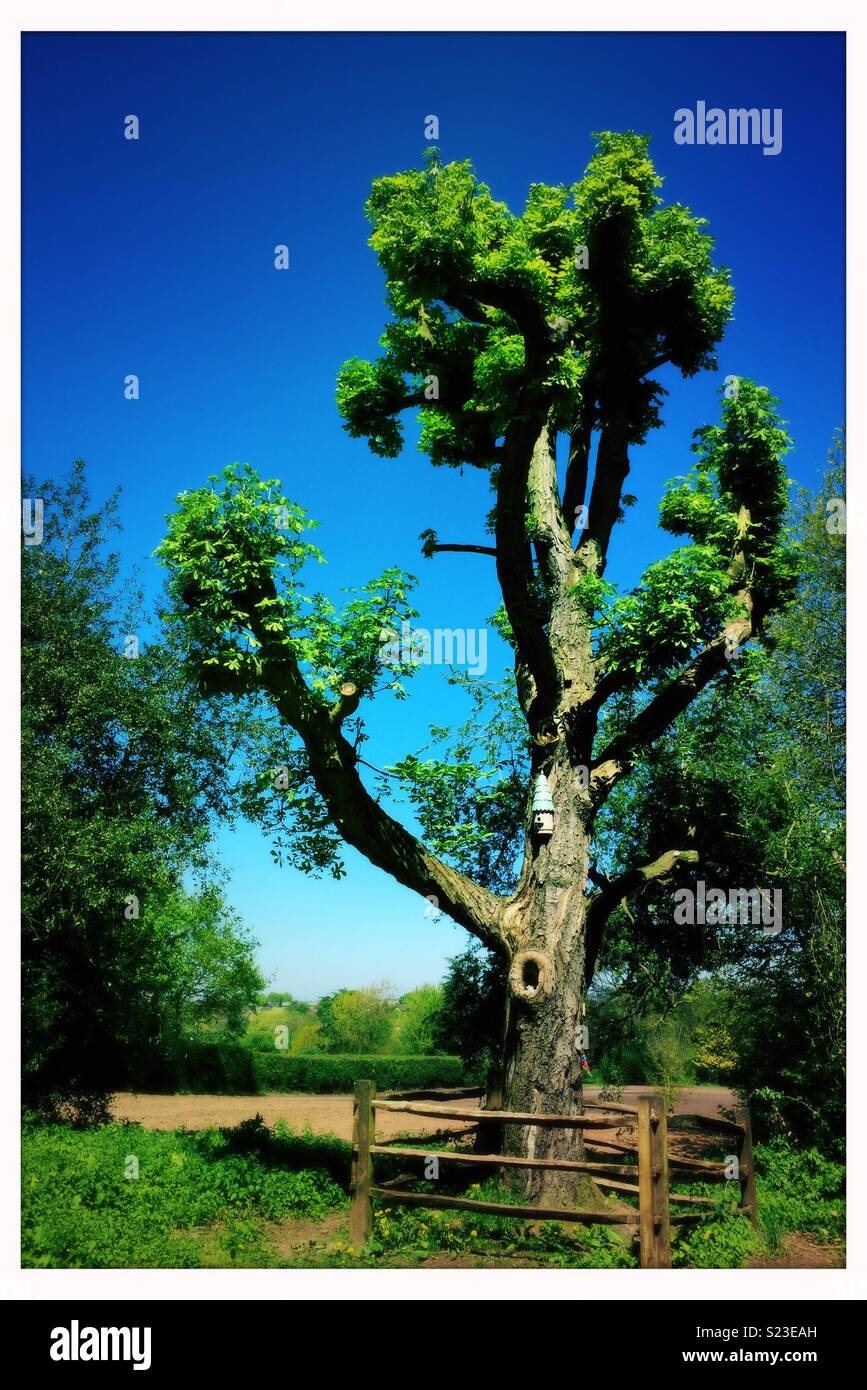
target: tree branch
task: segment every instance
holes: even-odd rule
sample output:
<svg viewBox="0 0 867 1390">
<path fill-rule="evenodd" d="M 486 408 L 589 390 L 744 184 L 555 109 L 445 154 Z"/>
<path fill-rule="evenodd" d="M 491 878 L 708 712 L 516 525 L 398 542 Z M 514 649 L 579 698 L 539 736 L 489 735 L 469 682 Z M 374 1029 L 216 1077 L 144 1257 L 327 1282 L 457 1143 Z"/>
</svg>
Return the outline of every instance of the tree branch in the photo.
<svg viewBox="0 0 867 1390">
<path fill-rule="evenodd" d="M 603 803 L 617 781 L 631 769 L 637 753 L 659 737 L 725 667 L 732 654 L 753 636 L 757 623 L 757 613 L 753 591 L 746 580 L 747 560 L 742 543 L 749 529 L 751 513 L 742 506 L 738 521 L 738 548 L 728 568 L 734 582 L 742 583 L 734 595 L 744 614 L 730 619 L 716 638 L 698 653 L 668 684 L 664 686 L 630 722 L 622 732 L 614 737 L 593 764 L 591 772 L 591 793 L 598 808 Z"/>
<path fill-rule="evenodd" d="M 562 507 L 565 521 L 570 533 L 574 535 L 578 508 L 585 504 L 589 465 L 589 458 L 592 435 L 592 423 L 583 423 L 570 433 L 569 451 Z"/>
<path fill-rule="evenodd" d="M 588 509 L 588 526 L 579 545 L 578 553 L 587 567 L 601 574 L 604 570 L 612 529 L 619 516 L 622 488 L 629 471 L 628 443 L 625 411 L 617 409 L 603 427 L 600 435 L 593 481 Z"/>
<path fill-rule="evenodd" d="M 698 863 L 700 856 L 696 850 L 671 850 L 659 856 L 656 860 L 641 866 L 636 866 L 614 880 L 604 880 L 604 884 L 590 900 L 585 923 L 585 984 L 589 986 L 593 976 L 606 924 L 613 911 L 624 899 L 653 881 L 668 875 L 680 864 Z M 594 882 L 602 878 L 594 874 Z"/>
<path fill-rule="evenodd" d="M 517 421 L 507 432 L 503 460 L 498 481 L 496 517 L 496 554 L 497 574 L 521 665 L 533 682 L 534 692 L 527 714 L 531 733 L 536 734 L 555 709 L 560 682 L 549 639 L 545 631 L 540 594 L 536 591 L 531 549 L 527 529 L 528 483 L 535 450 L 541 438 L 547 439 L 547 425 L 544 418 Z"/>
<path fill-rule="evenodd" d="M 523 335 L 528 346 L 539 347 L 551 334 L 541 307 L 533 295 L 524 291 L 518 286 L 499 283 L 490 277 L 468 280 L 464 286 L 450 284 L 441 298 L 445 302 L 472 321 L 490 326 L 490 319 L 484 312 L 484 306 L 501 310 L 510 316 Z"/>
<path fill-rule="evenodd" d="M 358 708 L 361 696 L 354 683 L 346 681 L 341 685 L 338 699 L 329 712 L 329 716 L 333 723 L 339 725 Z"/>
<path fill-rule="evenodd" d="M 235 608 L 248 614 L 249 628 L 260 643 L 261 681 L 286 723 L 296 730 L 305 745 L 314 781 L 342 838 L 402 884 L 424 897 L 436 897 L 439 909 L 490 946 L 500 947 L 507 943 L 502 924 L 503 901 L 443 862 L 378 804 L 364 786 L 357 769 L 357 753 L 339 730 L 340 709 L 347 713 L 358 692 L 341 696 L 341 701 L 330 710 L 317 702 L 306 684 L 291 647 L 286 645 L 284 632 L 277 637 L 265 629 L 265 613 L 273 613 L 277 592 L 270 578 L 243 595 L 236 596 Z M 262 599 L 271 601 L 263 610 Z"/>
<path fill-rule="evenodd" d="M 726 665 L 727 638 L 731 637 L 740 644 L 748 639 L 752 632 L 752 622 L 748 619 L 732 621 L 721 634 L 685 666 L 671 682 L 658 692 L 621 733 L 615 736 L 592 765 L 590 784 L 596 806 L 602 804 L 617 781 L 631 769 L 637 753 L 661 735 Z"/>
<path fill-rule="evenodd" d="M 435 553 L 445 552 L 476 553 L 496 557 L 497 552 L 495 547 L 472 544 L 450 544 L 437 542 L 431 544 L 429 548 L 423 553 L 431 555 Z"/>
</svg>

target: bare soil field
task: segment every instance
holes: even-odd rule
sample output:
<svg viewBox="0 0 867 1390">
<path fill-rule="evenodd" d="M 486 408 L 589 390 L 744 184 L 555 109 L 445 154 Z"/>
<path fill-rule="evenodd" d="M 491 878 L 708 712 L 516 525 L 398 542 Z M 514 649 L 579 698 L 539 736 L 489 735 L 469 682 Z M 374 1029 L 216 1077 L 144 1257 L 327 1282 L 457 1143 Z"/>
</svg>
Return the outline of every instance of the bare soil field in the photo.
<svg viewBox="0 0 867 1390">
<path fill-rule="evenodd" d="M 266 1125 L 272 1126 L 279 1117 L 298 1132 L 308 1127 L 316 1134 L 332 1134 L 347 1141 L 351 1139 L 352 1117 L 352 1097 L 339 1095 L 319 1096 L 294 1094 L 232 1095 L 170 1095 L 121 1093 L 114 1097 L 112 1112 L 115 1120 L 137 1122 L 147 1128 L 162 1130 L 180 1128 L 195 1130 L 213 1127 L 230 1127 L 259 1114 Z M 681 1090 L 674 1103 L 675 1114 L 694 1113 L 716 1117 L 722 1108 L 735 1104 L 734 1093 L 725 1088 L 694 1087 Z M 460 1132 L 467 1127 L 460 1121 L 444 1124 L 411 1114 L 380 1112 L 378 1116 L 377 1135 L 388 1139 L 398 1134 L 426 1134 L 437 1128 L 449 1133 Z M 652 1092 L 653 1087 L 624 1087 L 621 1104 L 634 1105 L 639 1094 Z M 477 1108 L 478 1100 L 455 1100 L 444 1103 L 451 1108 Z M 584 1099 L 595 1103 L 598 1099 L 598 1088 L 587 1086 Z"/>
<path fill-rule="evenodd" d="M 331 1134 L 349 1142 L 352 1130 L 352 1097 L 336 1095 L 322 1096 L 271 1093 L 256 1096 L 240 1095 L 170 1095 L 119 1093 L 114 1098 L 112 1113 L 115 1120 L 136 1122 L 150 1129 L 177 1129 L 196 1130 L 213 1127 L 232 1127 L 259 1114 L 266 1125 L 272 1126 L 281 1118 L 297 1132 L 309 1127 L 314 1134 Z M 392 1137 L 397 1133 L 428 1134 L 437 1123 L 419 1116 L 381 1112 L 378 1118 L 377 1134 L 383 1137 Z M 458 1121 L 442 1127 L 448 1132 L 465 1130 L 465 1123 Z M 458 1108 L 476 1107 L 478 1101 L 451 1101 Z"/>
</svg>

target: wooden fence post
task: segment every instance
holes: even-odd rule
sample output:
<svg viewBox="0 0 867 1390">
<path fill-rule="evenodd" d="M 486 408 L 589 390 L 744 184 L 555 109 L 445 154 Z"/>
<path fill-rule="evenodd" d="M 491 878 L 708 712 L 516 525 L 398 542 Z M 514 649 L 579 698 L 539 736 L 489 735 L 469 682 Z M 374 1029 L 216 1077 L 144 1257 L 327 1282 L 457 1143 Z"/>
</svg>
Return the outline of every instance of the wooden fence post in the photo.
<svg viewBox="0 0 867 1390">
<path fill-rule="evenodd" d="M 641 1268 L 671 1268 L 671 1246 L 668 1177 L 667 1124 L 666 1112 L 661 1098 L 657 1096 L 640 1096 L 638 1101 L 639 1213 Z"/>
<path fill-rule="evenodd" d="M 659 1171 L 654 1185 L 655 1199 L 655 1227 L 657 1247 L 657 1268 L 672 1268 L 670 1211 L 668 1167 L 667 1112 L 664 1098 L 660 1095 L 656 1100 L 657 1117 L 655 1122 L 651 1114 L 651 1126 L 654 1166 Z"/>
<path fill-rule="evenodd" d="M 353 1147 L 350 1220 L 350 1244 L 355 1249 L 361 1249 L 370 1239 L 372 1232 L 372 1212 L 371 1189 L 373 1182 L 373 1167 L 370 1149 L 374 1134 L 374 1114 L 371 1103 L 376 1095 L 375 1083 L 368 1080 L 357 1081 L 354 1088 L 353 1123 Z"/>
<path fill-rule="evenodd" d="M 742 1126 L 742 1133 L 739 1140 L 738 1153 L 740 1180 L 741 1205 L 748 1213 L 753 1226 L 758 1232 L 761 1228 L 758 1217 L 750 1112 L 748 1106 L 739 1106 L 735 1113 L 736 1122 Z"/>
<path fill-rule="evenodd" d="M 481 1154 L 497 1154 L 502 1150 L 503 1125 L 495 1121 L 487 1121 L 483 1118 L 486 1109 L 496 1111 L 503 1109 L 503 1087 L 502 1068 L 498 1066 L 490 1070 L 483 1106 L 480 1110 L 480 1117 L 474 1145 L 475 1152 Z"/>
</svg>

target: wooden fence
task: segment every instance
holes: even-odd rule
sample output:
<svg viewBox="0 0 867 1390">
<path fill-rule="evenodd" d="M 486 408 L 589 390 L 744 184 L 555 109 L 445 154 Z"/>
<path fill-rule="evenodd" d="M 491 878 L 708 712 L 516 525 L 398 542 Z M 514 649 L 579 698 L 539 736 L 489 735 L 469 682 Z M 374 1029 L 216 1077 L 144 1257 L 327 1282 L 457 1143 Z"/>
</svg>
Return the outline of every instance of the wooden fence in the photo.
<svg viewBox="0 0 867 1390">
<path fill-rule="evenodd" d="M 373 1198 L 382 1204 L 442 1208 L 526 1219 L 638 1227 L 641 1268 L 671 1268 L 671 1226 L 699 1222 L 703 1212 L 671 1212 L 671 1206 L 713 1207 L 714 1199 L 670 1192 L 673 1182 L 728 1182 L 727 1170 L 722 1163 L 668 1155 L 668 1117 L 660 1096 L 640 1096 L 637 1107 L 589 1103 L 581 1115 L 566 1116 L 455 1107 L 403 1099 L 377 1099 L 373 1081 L 357 1081 L 354 1096 L 350 1240 L 360 1250 L 372 1236 Z M 610 1191 L 638 1197 L 638 1210 L 614 1212 L 508 1205 L 461 1197 L 407 1191 L 401 1184 L 418 1179 L 411 1172 L 377 1186 L 374 1177 L 374 1158 L 382 1154 L 413 1161 L 436 1159 L 440 1164 L 499 1169 L 508 1167 L 575 1172 L 590 1175 L 598 1185 Z M 606 1152 L 607 1161 L 517 1157 L 471 1152 L 459 1153 L 405 1146 L 402 1141 L 376 1143 L 376 1111 L 403 1113 L 448 1121 L 463 1120 L 472 1122 L 464 1133 L 487 1126 L 513 1124 L 586 1130 L 585 1149 Z M 698 1121 L 707 1129 L 730 1136 L 736 1145 L 741 1199 L 738 1208 L 758 1225 L 750 1120 L 747 1107 L 741 1107 L 735 1121 L 693 1115 L 675 1116 L 676 1121 Z M 637 1144 L 593 1138 L 593 1130 L 637 1130 Z M 611 1160 L 610 1151 L 637 1156 L 637 1166 Z"/>
</svg>

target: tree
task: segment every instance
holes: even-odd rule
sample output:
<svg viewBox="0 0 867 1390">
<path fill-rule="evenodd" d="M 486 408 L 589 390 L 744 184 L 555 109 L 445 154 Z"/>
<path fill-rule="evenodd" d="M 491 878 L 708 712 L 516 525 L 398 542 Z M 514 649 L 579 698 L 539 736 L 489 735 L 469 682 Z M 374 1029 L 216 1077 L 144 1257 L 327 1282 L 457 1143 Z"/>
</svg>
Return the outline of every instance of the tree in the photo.
<svg viewBox="0 0 867 1390">
<path fill-rule="evenodd" d="M 259 1007 L 284 1007 L 288 1009 L 298 1010 L 304 1013 L 310 1012 L 310 1006 L 303 1002 L 295 999 L 289 991 L 271 991 L 260 994 L 258 1002 Z"/>
<path fill-rule="evenodd" d="M 120 589 L 116 557 L 105 549 L 116 522 L 116 500 L 91 508 L 83 463 L 77 462 L 66 482 L 27 486 L 45 505 L 42 543 L 24 547 L 22 581 L 22 935 L 24 1096 L 29 1104 L 77 1101 L 99 1109 L 106 1093 L 180 1042 L 182 1031 L 218 1014 L 234 1028 L 262 985 L 248 935 L 207 878 L 211 816 L 229 811 L 233 796 L 226 773 L 233 751 L 246 737 L 230 704 L 204 706 L 169 638 L 143 643 L 146 621 L 137 595 Z M 201 889 L 192 895 L 182 887 L 188 869 L 197 875 Z"/>
<path fill-rule="evenodd" d="M 724 686 L 709 689 L 655 748 L 628 792 L 609 799 L 607 839 L 612 873 L 636 856 L 650 857 L 678 834 L 702 845 L 702 861 L 691 873 L 711 885 L 760 885 L 781 895 L 781 929 L 769 936 L 752 925 L 728 920 L 672 933 L 670 895 L 651 885 L 639 904 L 615 914 L 600 959 L 607 987 L 615 982 L 627 1022 L 646 1008 L 665 1010 L 705 971 L 717 997 L 717 1033 L 725 1026 L 734 1060 L 728 1078 L 752 1095 L 758 1126 L 772 1121 L 804 1139 L 826 1145 L 842 1137 L 844 1104 L 845 916 L 845 540 L 838 509 L 845 492 L 843 443 L 834 444 L 822 488 L 815 496 L 800 492 L 790 521 L 800 546 L 800 574 L 794 603 L 768 620 L 765 647 L 742 655 Z"/>
<path fill-rule="evenodd" d="M 427 984 L 419 987 L 402 996 L 398 1002 L 398 1009 L 394 1022 L 394 1031 L 390 1049 L 402 1055 L 429 1055 L 437 1051 L 438 1026 L 443 1002 L 443 991 L 440 986 Z"/>
<path fill-rule="evenodd" d="M 503 1053 L 505 1102 L 510 1109 L 573 1114 L 582 1105 L 578 1039 L 584 999 L 609 918 L 625 895 L 697 858 L 698 849 L 683 842 L 596 885 L 592 846 L 596 821 L 612 791 L 640 765 L 648 749 L 759 632 L 768 614 L 786 601 L 796 566 L 782 530 L 787 485 L 781 462 L 788 440 L 769 391 L 743 378 L 727 391 L 720 422 L 697 431 L 695 466 L 662 498 L 661 525 L 689 542 L 650 566 L 636 592 L 618 595 L 604 576 L 611 534 L 630 498 L 623 491 L 633 450 L 659 422 L 663 390 L 652 374 L 667 362 L 686 377 L 710 367 L 733 302 L 727 273 L 712 266 L 712 238 L 685 206 L 662 204 L 646 138 L 604 133 L 583 179 L 572 187 L 532 186 L 520 216 L 493 199 L 468 162 L 442 165 L 434 152 L 425 168 L 375 180 L 367 208 L 392 314 L 377 362 L 349 361 L 338 378 L 338 403 L 348 430 L 382 457 L 401 452 L 401 412 L 419 407 L 422 449 L 434 464 L 485 469 L 493 488 L 492 544 L 448 542 L 447 546 L 492 558 L 504 600 L 497 624 L 515 650 L 514 682 L 529 766 L 520 821 L 505 828 L 518 845 L 518 879 L 506 893 L 466 870 L 485 838 L 488 812 L 499 834 L 510 787 L 487 780 L 444 848 L 424 843 L 388 812 L 361 778 L 359 706 L 387 685 L 401 696 L 413 663 L 379 639 L 409 616 L 409 579 L 392 570 L 367 586 L 341 612 L 302 591 L 301 567 L 316 556 L 303 510 L 248 470 L 231 467 L 222 483 L 183 494 L 162 548 L 179 609 L 185 613 L 191 660 L 212 691 L 267 699 L 294 740 L 283 804 L 298 808 L 281 844 L 302 863 L 334 867 L 344 840 L 495 950 L 507 967 L 511 1003 Z M 430 806 L 449 780 L 440 768 L 404 760 L 404 780 L 417 804 Z M 563 1173 L 524 1178 L 527 1196 L 569 1200 L 586 1184 Z M 546 1128 L 534 1134 L 535 1155 L 580 1158 L 579 1132 Z M 540 776 L 554 806 L 551 835 L 533 827 L 532 794 Z M 525 1154 L 530 1131 L 508 1126 L 506 1151 Z M 563 487 L 558 479 L 557 442 L 563 437 L 568 454 Z M 472 767 L 453 769 L 466 801 Z M 444 548 L 429 530 L 423 533 L 425 554 Z"/>
<path fill-rule="evenodd" d="M 247 1029 L 247 1013 L 262 985 L 262 974 L 254 960 L 255 942 L 237 913 L 227 905 L 220 890 L 211 883 L 192 895 L 176 887 L 164 900 L 151 902 L 146 925 L 150 940 L 141 957 L 145 969 L 139 971 L 161 1017 L 161 1033 L 164 1049 L 172 1054 L 204 1024 L 216 1022 L 223 1034 L 239 1038 Z M 155 978 L 156 946 L 158 942 L 162 951 L 159 974 Z"/>
<path fill-rule="evenodd" d="M 329 1051 L 339 1053 L 371 1054 L 382 1051 L 391 1034 L 396 1005 L 386 984 L 360 989 L 343 989 L 320 1000 L 317 1010 L 317 1017 Z"/>
<path fill-rule="evenodd" d="M 474 940 L 466 950 L 451 959 L 444 982 L 442 1007 L 437 1019 L 434 1040 L 438 1050 L 448 1053 L 457 1053 L 470 1071 L 481 1069 L 484 1074 L 496 1073 L 501 1064 L 505 1004 L 507 996 L 505 964 L 498 955 Z"/>
</svg>

